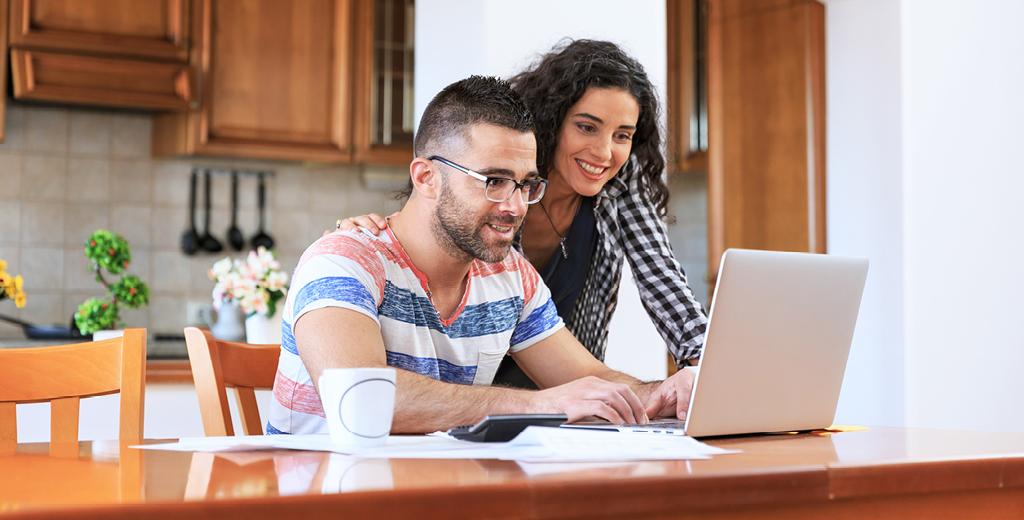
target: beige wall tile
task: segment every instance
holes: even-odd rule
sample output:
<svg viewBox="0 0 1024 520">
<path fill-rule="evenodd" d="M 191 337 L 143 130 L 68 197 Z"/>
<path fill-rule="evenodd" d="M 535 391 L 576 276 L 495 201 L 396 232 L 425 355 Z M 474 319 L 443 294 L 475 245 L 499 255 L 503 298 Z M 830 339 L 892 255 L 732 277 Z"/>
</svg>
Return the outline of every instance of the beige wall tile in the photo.
<svg viewBox="0 0 1024 520">
<path fill-rule="evenodd" d="M 358 183 L 358 177 L 356 173 L 348 169 L 339 169 L 312 170 L 309 175 L 310 181 L 311 193 L 310 208 L 314 210 L 331 210 L 338 211 L 349 203 L 349 194 L 357 189 Z"/>
<path fill-rule="evenodd" d="M 95 280 L 95 276 L 91 269 L 91 264 L 84 254 L 84 247 L 65 247 L 63 251 L 63 282 L 65 291 L 93 291 L 97 295 L 103 291 L 102 285 Z"/>
<path fill-rule="evenodd" d="M 133 252 L 148 247 L 151 241 L 151 222 L 152 210 L 149 206 L 120 205 L 115 203 L 110 208 L 110 227 L 117 230 L 130 244 Z"/>
<path fill-rule="evenodd" d="M 149 161 L 137 160 L 112 160 L 110 164 L 110 201 L 117 203 L 152 203 L 152 165 Z"/>
<path fill-rule="evenodd" d="M 21 185 L 21 195 L 23 200 L 38 201 L 63 201 L 67 187 L 67 158 L 59 156 L 25 155 L 23 159 Z"/>
<path fill-rule="evenodd" d="M 20 236 L 21 220 L 21 203 L 16 201 L 5 201 L 0 201 L 0 244 L 7 246 L 18 246 L 21 242 Z M 5 246 L 5 255 L 11 248 Z"/>
<path fill-rule="evenodd" d="M 26 133 L 25 150 L 43 152 L 64 153 L 68 152 L 69 132 L 69 117 L 68 110 L 63 108 L 50 108 L 34 107 L 26 111 Z"/>
<path fill-rule="evenodd" d="M 108 206 L 103 204 L 82 204 L 68 203 L 64 208 L 65 215 L 64 224 L 64 244 L 68 246 L 76 246 L 84 244 L 90 235 L 98 229 L 111 229 Z M 112 229 L 116 233 L 120 232 L 116 229 Z"/>
<path fill-rule="evenodd" d="M 65 212 L 63 204 L 49 203 L 38 203 L 22 202 L 21 207 L 21 220 L 20 225 L 22 245 L 39 244 L 48 244 L 59 245 L 64 243 L 64 231 Z"/>
<path fill-rule="evenodd" d="M 152 200 L 155 205 L 185 207 L 188 203 L 190 180 L 191 164 L 183 161 L 160 161 L 153 164 Z M 203 184 L 201 177 L 197 180 L 197 204 L 201 205 L 203 200 L 202 195 Z"/>
<path fill-rule="evenodd" d="M 151 116 L 147 115 L 126 114 L 117 116 L 113 121 L 111 148 L 111 156 L 121 158 L 148 158 L 150 154 L 151 130 Z"/>
<path fill-rule="evenodd" d="M 126 273 L 140 277 L 148 286 L 151 282 L 151 273 L 150 260 L 151 256 L 149 250 L 145 248 L 139 248 L 131 247 L 132 259 Z"/>
<path fill-rule="evenodd" d="M 181 333 L 186 319 L 186 299 L 182 297 L 157 293 L 151 296 L 149 308 L 149 325 L 150 333 Z"/>
<path fill-rule="evenodd" d="M 70 315 L 64 316 L 63 302 L 64 298 L 62 294 L 58 293 L 37 292 L 27 294 L 26 301 L 26 306 L 19 314 L 23 319 L 32 323 L 41 325 L 52 324 L 66 325 L 70 318 Z"/>
<path fill-rule="evenodd" d="M 193 257 L 189 259 L 189 294 L 201 294 L 208 298 L 211 297 L 214 282 L 209 279 L 208 272 L 216 261 L 226 256 L 236 257 L 240 257 L 242 253 L 231 253 L 233 254 L 215 255 L 206 255 Z"/>
<path fill-rule="evenodd" d="M 63 249 L 56 247 L 26 247 L 21 252 L 20 273 L 24 278 L 26 291 L 31 293 L 40 290 L 63 290 L 63 269 L 64 253 Z"/>
<path fill-rule="evenodd" d="M 274 208 L 283 208 L 306 209 L 310 201 L 310 173 L 304 169 L 296 168 L 285 168 L 277 171 L 273 184 L 272 197 L 268 197 L 268 202 L 272 201 Z"/>
<path fill-rule="evenodd" d="M 106 159 L 79 158 L 69 158 L 68 165 L 66 199 L 70 202 L 106 202 L 110 200 L 109 163 Z"/>
<path fill-rule="evenodd" d="M 0 153 L 0 200 L 16 200 L 21 198 L 22 155 L 10 153 Z"/>
<path fill-rule="evenodd" d="M 176 252 L 180 250 L 180 240 L 183 233 L 188 228 L 188 222 L 185 208 L 166 208 L 158 207 L 152 209 L 151 223 L 150 248 L 154 250 L 172 250 Z"/>
<path fill-rule="evenodd" d="M 108 112 L 104 112 L 80 110 L 71 110 L 70 118 L 69 150 L 70 154 L 107 157 L 110 152 L 113 121 L 115 116 Z"/>
<path fill-rule="evenodd" d="M 16 152 L 24 150 L 26 132 L 25 127 L 25 122 L 26 110 L 18 106 L 14 105 L 8 104 L 6 111 L 6 122 L 4 139 L 0 146 L 0 151 L 11 152 Z"/>
<path fill-rule="evenodd" d="M 309 222 L 305 214 L 294 210 L 276 210 L 273 224 L 269 229 L 276 242 L 276 249 L 291 253 L 304 250 L 313 240 L 311 233 L 308 229 Z M 318 230 L 315 236 L 320 236 Z"/>
<path fill-rule="evenodd" d="M 190 285 L 190 274 L 189 263 L 183 255 L 175 251 L 157 251 L 152 253 L 151 273 L 149 278 L 153 281 L 149 284 L 152 289 L 166 293 L 183 294 L 187 292 Z"/>
</svg>

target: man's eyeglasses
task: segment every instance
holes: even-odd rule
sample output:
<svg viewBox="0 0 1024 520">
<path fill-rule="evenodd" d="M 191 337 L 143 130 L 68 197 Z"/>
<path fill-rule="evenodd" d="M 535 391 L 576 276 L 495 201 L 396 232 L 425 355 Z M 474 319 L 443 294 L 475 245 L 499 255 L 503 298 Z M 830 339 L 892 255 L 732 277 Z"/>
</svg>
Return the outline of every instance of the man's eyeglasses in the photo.
<svg viewBox="0 0 1024 520">
<path fill-rule="evenodd" d="M 484 183 L 484 193 L 487 200 L 496 203 L 501 203 L 510 199 L 515 191 L 519 189 L 524 202 L 529 205 L 540 201 L 544 194 L 547 183 L 547 179 L 533 178 L 518 182 L 513 179 L 504 177 L 489 177 L 448 160 L 440 156 L 432 155 L 427 160 L 437 161 L 453 168 L 467 175 Z"/>
</svg>

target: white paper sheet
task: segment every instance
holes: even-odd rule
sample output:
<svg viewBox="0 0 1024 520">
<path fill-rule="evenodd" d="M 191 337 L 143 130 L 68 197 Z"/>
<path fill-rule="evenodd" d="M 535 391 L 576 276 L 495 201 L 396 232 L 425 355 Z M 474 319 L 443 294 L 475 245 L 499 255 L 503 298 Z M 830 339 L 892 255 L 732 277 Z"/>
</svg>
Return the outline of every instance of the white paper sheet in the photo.
<svg viewBox="0 0 1024 520">
<path fill-rule="evenodd" d="M 584 430 L 530 426 L 509 443 L 477 443 L 458 440 L 445 436 L 390 436 L 383 446 L 354 450 L 342 448 L 332 444 L 328 435 L 285 435 L 184 438 L 175 443 L 142 445 L 138 448 L 161 450 L 218 452 L 281 449 L 324 451 L 349 454 L 365 458 L 483 459 L 514 460 L 528 462 L 613 462 L 617 461 L 705 459 L 711 456 L 736 452 L 709 446 L 690 437 L 608 431 Z"/>
</svg>

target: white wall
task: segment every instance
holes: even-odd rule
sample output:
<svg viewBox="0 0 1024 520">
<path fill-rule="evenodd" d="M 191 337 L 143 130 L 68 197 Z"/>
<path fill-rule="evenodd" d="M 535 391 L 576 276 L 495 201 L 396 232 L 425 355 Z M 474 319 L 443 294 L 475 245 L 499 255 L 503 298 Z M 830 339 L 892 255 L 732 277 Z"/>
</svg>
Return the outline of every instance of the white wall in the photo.
<svg viewBox="0 0 1024 520">
<path fill-rule="evenodd" d="M 502 0 L 420 0 L 416 7 L 416 28 L 415 103 L 417 119 L 431 98 L 446 85 L 473 74 L 509 76 L 523 68 L 564 37 L 604 39 L 616 42 L 641 62 L 664 100 L 666 73 L 665 4 L 663 0 L 638 0 L 628 3 L 606 0 L 562 0 L 556 1 L 524 0 L 513 2 Z M 665 346 L 641 306 L 635 285 L 627 274 L 623 281 L 619 307 L 612 322 L 607 361 L 609 365 L 643 379 L 659 379 L 665 376 Z"/>
<path fill-rule="evenodd" d="M 883 425 L 901 425 L 905 419 L 902 283 L 903 256 L 902 181 L 900 18 L 899 3 L 891 0 L 834 0 L 826 5 L 827 41 L 827 173 L 828 249 L 831 254 L 868 257 L 871 263 L 837 414 L 837 422 Z"/>
<path fill-rule="evenodd" d="M 831 251 L 870 256 L 872 273 L 862 313 L 848 384 L 844 388 L 843 417 L 877 419 L 881 424 L 902 418 L 908 426 L 1024 431 L 1019 402 L 1024 392 L 1024 334 L 1018 325 L 1024 281 L 1020 264 L 1024 249 L 1020 226 L 1024 219 L 1020 121 L 1024 120 L 1024 41 L 1017 26 L 1024 17 L 1024 3 L 1015 0 L 966 2 L 951 0 L 834 0 L 828 4 L 829 130 L 829 223 Z"/>
</svg>

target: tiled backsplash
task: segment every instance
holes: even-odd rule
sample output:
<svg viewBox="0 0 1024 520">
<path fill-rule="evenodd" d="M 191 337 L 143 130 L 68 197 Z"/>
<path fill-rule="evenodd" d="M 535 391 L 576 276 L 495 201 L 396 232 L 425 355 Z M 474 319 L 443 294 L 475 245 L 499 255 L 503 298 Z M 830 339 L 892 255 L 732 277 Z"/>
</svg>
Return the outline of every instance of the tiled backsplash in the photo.
<svg viewBox="0 0 1024 520">
<path fill-rule="evenodd" d="M 131 244 L 133 259 L 129 272 L 141 276 L 151 287 L 151 302 L 146 308 L 121 313 L 128 326 L 148 327 L 154 333 L 179 333 L 185 324 L 187 302 L 209 302 L 212 285 L 205 274 L 214 261 L 229 253 L 184 256 L 179 250 L 180 238 L 187 225 L 189 175 L 193 165 L 275 171 L 267 183 L 267 224 L 283 266 L 291 272 L 301 252 L 339 217 L 373 211 L 386 214 L 399 207 L 391 192 L 367 189 L 361 168 L 270 162 L 196 159 L 152 159 L 150 152 L 151 120 L 147 114 L 17 105 L 8 105 L 5 143 L 0 144 L 0 257 L 8 261 L 10 272 L 24 275 L 28 304 L 18 311 L 10 301 L 0 302 L 0 312 L 36 323 L 67 323 L 77 306 L 88 297 L 102 295 L 101 287 L 93 280 L 83 253 L 84 240 L 97 228 L 108 228 L 124 236 Z M 670 211 L 678 220 L 669 230 L 677 254 L 686 269 L 694 290 L 702 302 L 707 300 L 703 277 L 706 270 L 706 184 L 703 176 L 673 175 Z M 213 182 L 211 233 L 223 240 L 230 223 L 230 178 L 216 175 Z M 240 178 L 238 224 L 248 239 L 257 230 L 256 180 L 249 176 Z M 20 329 L 0 322 L 0 337 L 21 337 Z"/>
<path fill-rule="evenodd" d="M 399 207 L 390 192 L 366 189 L 359 168 L 277 162 L 195 159 L 168 160 L 150 158 L 151 117 L 145 114 L 31 106 L 8 106 L 5 143 L 0 144 L 0 257 L 8 260 L 10 272 L 25 276 L 27 307 L 18 311 L 10 301 L 0 302 L 0 313 L 14 315 L 34 323 L 67 323 L 80 302 L 103 291 L 91 276 L 83 251 L 84 240 L 97 228 L 108 228 L 124 236 L 131 246 L 133 258 L 129 271 L 142 277 L 151 287 L 151 302 L 145 309 L 124 311 L 122 315 L 128 326 L 148 327 L 152 332 L 179 333 L 185 322 L 187 301 L 209 302 L 212 284 L 205 275 L 211 264 L 229 252 L 188 257 L 179 252 L 180 238 L 188 223 L 187 212 L 190 171 L 193 165 L 275 171 L 267 181 L 267 227 L 277 244 L 277 254 L 290 272 L 302 251 L 339 217 L 371 211 L 389 212 Z M 223 241 L 230 223 L 230 177 L 213 177 L 211 232 Z M 248 239 L 257 231 L 256 178 L 240 177 L 238 225 Z M 20 337 L 19 328 L 0 323 L 0 337 Z"/>
</svg>

